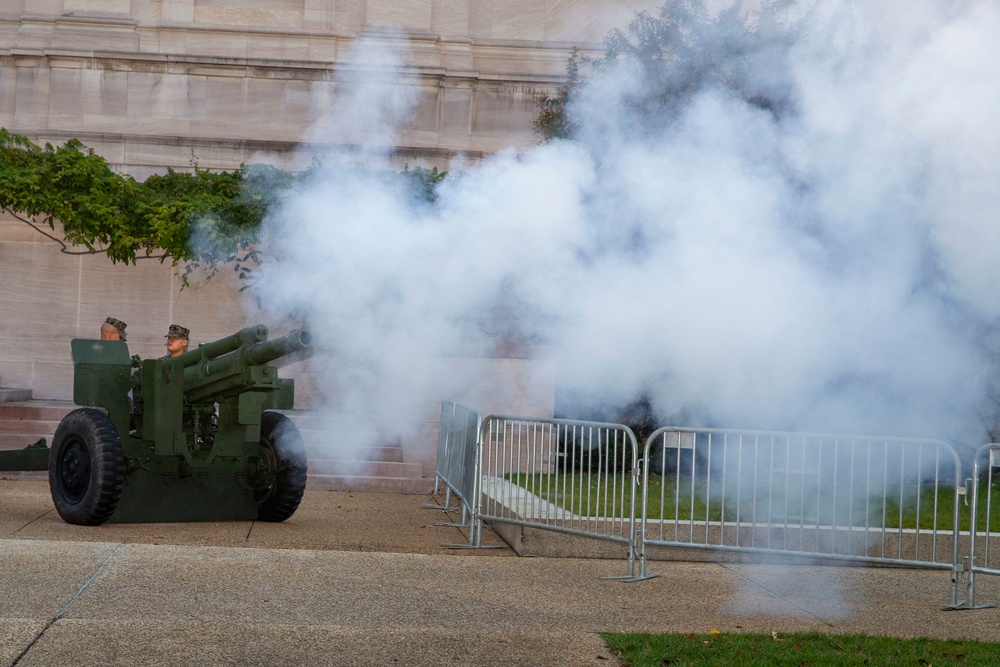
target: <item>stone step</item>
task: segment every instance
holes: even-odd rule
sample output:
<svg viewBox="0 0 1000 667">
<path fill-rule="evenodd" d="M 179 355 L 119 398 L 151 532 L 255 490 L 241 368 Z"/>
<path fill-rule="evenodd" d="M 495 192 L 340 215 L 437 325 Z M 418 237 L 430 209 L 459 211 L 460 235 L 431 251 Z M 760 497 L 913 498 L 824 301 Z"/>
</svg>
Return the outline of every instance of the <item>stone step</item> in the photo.
<svg viewBox="0 0 1000 667">
<path fill-rule="evenodd" d="M 420 478 L 422 474 L 422 467 L 415 463 L 368 461 L 351 461 L 327 459 L 307 459 L 309 472 L 319 474 L 388 477 Z"/>
<path fill-rule="evenodd" d="M 292 410 L 282 410 L 282 413 L 289 417 L 300 429 L 339 432 L 351 432 L 360 434 L 373 432 L 368 429 L 360 428 L 356 419 L 347 419 L 340 415 L 332 414 L 327 411 L 319 411 L 294 409 Z"/>
<path fill-rule="evenodd" d="M 401 447 L 378 447 L 355 451 L 330 447 L 324 441 L 312 439 L 304 432 L 303 436 L 306 446 L 307 456 L 310 460 L 327 458 L 334 460 L 369 461 L 379 461 L 403 463 L 405 458 Z"/>
<path fill-rule="evenodd" d="M 310 473 L 307 478 L 307 490 L 314 490 L 355 491 L 360 492 L 391 493 L 416 494 L 430 494 L 433 490 L 434 478 L 412 478 L 376 477 L 345 475 L 314 474 Z"/>
<path fill-rule="evenodd" d="M 0 412 L 0 433 L 13 435 L 20 434 L 34 434 L 41 433 L 50 435 L 54 433 L 59 423 L 58 421 L 29 419 L 8 419 Z"/>
<path fill-rule="evenodd" d="M 32 389 L 4 388 L 0 388 L 0 404 L 9 402 L 20 401 L 30 401 L 32 397 Z"/>
<path fill-rule="evenodd" d="M 0 403 L 0 419 L 25 419 L 51 421 L 59 422 L 68 413 L 78 407 L 71 402 L 63 401 L 28 401 L 26 402 L 16 402 Z"/>
</svg>

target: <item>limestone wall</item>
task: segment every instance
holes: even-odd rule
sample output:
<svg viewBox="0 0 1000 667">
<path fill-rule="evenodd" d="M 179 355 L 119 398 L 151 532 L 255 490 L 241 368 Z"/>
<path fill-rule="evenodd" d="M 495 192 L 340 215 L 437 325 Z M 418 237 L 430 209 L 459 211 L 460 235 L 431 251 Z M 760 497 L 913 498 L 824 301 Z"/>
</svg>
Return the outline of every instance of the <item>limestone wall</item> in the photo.
<svg viewBox="0 0 1000 667">
<path fill-rule="evenodd" d="M 636 10 L 657 5 L 649 0 L 368 0 L 9 0 L 0 7 L 0 126 L 40 141 L 62 142 L 76 136 L 130 174 L 140 178 L 165 166 L 231 168 L 243 162 L 282 159 L 303 137 L 304 129 L 327 112 L 345 77 L 373 74 L 375 64 L 350 61 L 352 51 L 362 33 L 406 52 L 404 80 L 420 100 L 413 117 L 393 149 L 396 162 L 443 166 L 459 152 L 473 159 L 509 146 L 523 148 L 537 141 L 531 129 L 538 94 L 556 90 L 572 46 L 594 54 L 610 27 L 626 24 Z M 336 152 L 344 147 L 320 142 L 310 150 Z"/>
</svg>

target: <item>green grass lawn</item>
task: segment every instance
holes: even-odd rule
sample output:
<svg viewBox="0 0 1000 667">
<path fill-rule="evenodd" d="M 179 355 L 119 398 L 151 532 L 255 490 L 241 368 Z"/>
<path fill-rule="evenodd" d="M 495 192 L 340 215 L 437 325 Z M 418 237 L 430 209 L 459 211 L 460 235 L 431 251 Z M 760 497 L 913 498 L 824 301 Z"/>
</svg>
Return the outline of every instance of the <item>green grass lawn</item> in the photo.
<svg viewBox="0 0 1000 667">
<path fill-rule="evenodd" d="M 882 667 L 939 667 L 1000 665 L 1000 644 L 967 640 L 901 639 L 861 635 L 831 635 L 816 633 L 772 634 L 716 633 L 707 634 L 662 634 L 606 633 L 602 634 L 610 649 L 619 655 L 621 662 L 628 667 L 678 667 L 692 665 L 720 665 L 746 667 L 771 667 L 778 666 L 799 667 L 868 665 Z"/>
<path fill-rule="evenodd" d="M 702 478 L 650 475 L 648 492 L 648 519 L 694 522 L 791 523 L 805 522 L 829 525 L 893 529 L 951 530 L 955 494 L 950 487 L 939 487 L 935 496 L 933 485 L 926 484 L 903 490 L 899 488 L 871 489 L 852 498 L 841 490 L 838 495 L 816 485 L 780 482 L 756 489 L 750 484 L 735 486 L 730 482 L 728 494 L 722 495 L 719 479 L 712 482 Z M 627 477 L 580 473 L 522 474 L 506 474 L 506 479 L 547 501 L 579 516 L 624 518 L 628 514 L 631 498 Z M 991 532 L 1000 531 L 1000 511 L 991 511 Z M 961 530 L 969 529 L 969 510 L 963 506 L 960 510 Z M 985 484 L 981 489 L 980 503 L 985 507 Z M 985 530 L 985 520 L 981 518 L 977 529 Z M 636 503 L 641 501 L 638 490 Z"/>
</svg>

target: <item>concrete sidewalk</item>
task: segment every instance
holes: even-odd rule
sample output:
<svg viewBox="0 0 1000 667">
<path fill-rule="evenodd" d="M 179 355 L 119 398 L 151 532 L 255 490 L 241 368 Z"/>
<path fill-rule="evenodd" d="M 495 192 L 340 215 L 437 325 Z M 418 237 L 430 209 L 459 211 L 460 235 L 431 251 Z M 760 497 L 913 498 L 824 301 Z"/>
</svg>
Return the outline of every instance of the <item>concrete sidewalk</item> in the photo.
<svg viewBox="0 0 1000 667">
<path fill-rule="evenodd" d="M 710 630 L 776 632 L 807 630 L 995 640 L 1000 610 L 941 612 L 947 600 L 949 572 L 875 568 L 660 562 L 650 564 L 662 577 L 632 584 L 603 578 L 625 573 L 624 560 L 564 558 L 518 558 L 505 549 L 473 551 L 447 549 L 443 543 L 466 542 L 458 528 L 433 526 L 440 513 L 420 507 L 429 496 L 308 492 L 297 515 L 286 523 L 162 524 L 86 528 L 64 524 L 52 510 L 46 483 L 0 480 L 0 665 L 514 665 L 617 665 L 597 633 L 602 631 L 705 632 Z M 992 578 L 979 578 L 979 600 L 1000 600 L 1000 589 Z"/>
</svg>

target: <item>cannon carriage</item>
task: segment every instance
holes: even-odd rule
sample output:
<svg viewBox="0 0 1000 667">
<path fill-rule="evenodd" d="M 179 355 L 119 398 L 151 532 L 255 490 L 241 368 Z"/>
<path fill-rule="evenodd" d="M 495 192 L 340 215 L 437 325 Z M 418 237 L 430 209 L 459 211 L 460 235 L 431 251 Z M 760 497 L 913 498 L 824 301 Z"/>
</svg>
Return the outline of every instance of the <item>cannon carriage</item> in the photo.
<svg viewBox="0 0 1000 667">
<path fill-rule="evenodd" d="M 299 330 L 269 341 L 266 327 L 258 324 L 175 357 L 143 360 L 129 356 L 126 342 L 76 339 L 71 342 L 74 365 L 74 402 L 80 407 L 67 414 L 56 429 L 51 448 L 35 446 L 12 452 L 0 452 L 0 470 L 48 470 L 51 494 L 58 513 L 66 522 L 83 525 L 138 522 L 251 520 L 284 521 L 296 511 L 305 490 L 307 469 L 305 446 L 295 424 L 278 410 L 293 408 L 294 381 L 280 378 L 271 362 L 312 351 L 309 331 Z"/>
</svg>

